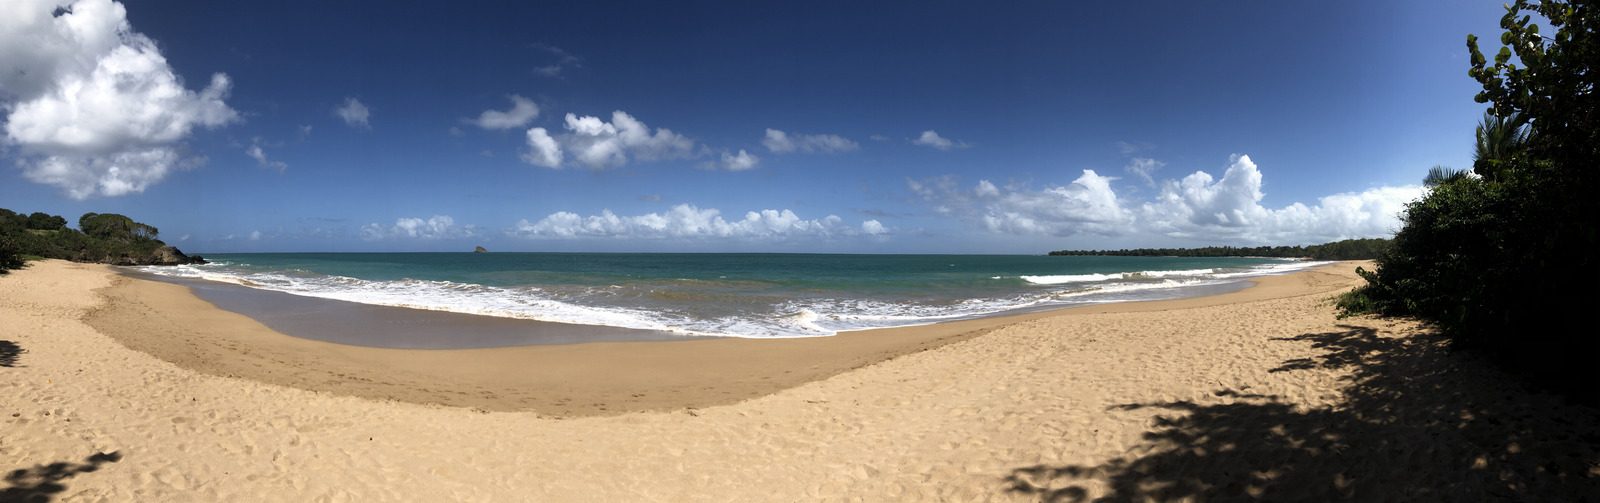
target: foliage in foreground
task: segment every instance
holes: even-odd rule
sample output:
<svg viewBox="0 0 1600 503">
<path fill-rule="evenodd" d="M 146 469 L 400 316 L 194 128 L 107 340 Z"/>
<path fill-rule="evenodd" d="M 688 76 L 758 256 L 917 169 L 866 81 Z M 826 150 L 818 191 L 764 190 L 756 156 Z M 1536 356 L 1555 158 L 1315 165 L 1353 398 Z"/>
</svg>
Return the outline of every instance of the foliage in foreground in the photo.
<svg viewBox="0 0 1600 503">
<path fill-rule="evenodd" d="M 1364 260 L 1378 258 L 1390 245 L 1390 240 L 1379 238 L 1351 239 L 1304 247 L 1297 246 L 1221 247 L 1102 250 L 1089 251 L 1071 250 L 1052 251 L 1048 255 L 1057 256 L 1149 256 L 1172 257 L 1263 257 L 1286 258 L 1309 258 L 1317 260 Z"/>
<path fill-rule="evenodd" d="M 1579 377 L 1593 362 L 1591 309 L 1598 303 L 1595 286 L 1600 283 L 1600 261 L 1593 252 L 1600 243 L 1600 205 L 1594 195 L 1600 187 L 1600 125 L 1596 119 L 1596 74 L 1590 67 L 1600 53 L 1600 40 L 1595 35 L 1597 9 L 1580 2 L 1545 1 L 1535 5 L 1519 0 L 1501 21 L 1503 45 L 1491 66 L 1479 51 L 1475 35 L 1467 38 L 1474 65 L 1469 74 L 1484 86 L 1476 101 L 1493 105 L 1476 135 L 1474 176 L 1435 183 L 1424 199 L 1409 204 L 1390 252 L 1378 260 L 1376 271 L 1361 271 L 1369 283 L 1337 300 L 1342 315 L 1368 313 L 1413 316 L 1435 323 L 1459 347 L 1477 350 L 1535 380 L 1585 399 L 1596 396 L 1592 377 Z M 1538 13 L 1559 30 L 1554 37 L 1544 37 L 1524 12 Z M 1524 66 L 1510 62 L 1514 54 Z"/>
</svg>

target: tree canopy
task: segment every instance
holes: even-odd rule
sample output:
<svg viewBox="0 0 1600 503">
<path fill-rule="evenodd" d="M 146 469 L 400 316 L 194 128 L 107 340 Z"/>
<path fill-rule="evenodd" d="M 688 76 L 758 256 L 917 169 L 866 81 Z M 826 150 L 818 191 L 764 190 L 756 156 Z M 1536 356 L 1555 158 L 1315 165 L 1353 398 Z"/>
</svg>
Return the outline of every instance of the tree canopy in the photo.
<svg viewBox="0 0 1600 503">
<path fill-rule="evenodd" d="M 1185 257 L 1262 257 L 1285 258 L 1308 258 L 1318 260 L 1355 260 L 1374 259 L 1386 250 L 1390 243 L 1388 239 L 1373 238 L 1369 239 L 1351 239 L 1304 247 L 1298 246 L 1219 247 L 1101 250 L 1086 251 L 1082 250 L 1062 250 L 1049 252 L 1054 256 L 1162 256 Z"/>
</svg>

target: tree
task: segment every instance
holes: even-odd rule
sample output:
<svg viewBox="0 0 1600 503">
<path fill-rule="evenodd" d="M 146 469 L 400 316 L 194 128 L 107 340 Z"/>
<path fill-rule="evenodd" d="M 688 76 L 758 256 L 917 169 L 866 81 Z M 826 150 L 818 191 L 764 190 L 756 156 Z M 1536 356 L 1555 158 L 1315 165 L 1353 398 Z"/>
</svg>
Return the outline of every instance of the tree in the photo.
<svg viewBox="0 0 1600 503">
<path fill-rule="evenodd" d="M 1594 197 L 1600 177 L 1600 138 L 1597 133 L 1594 60 L 1599 57 L 1596 10 L 1586 3 L 1546 0 L 1536 5 L 1518 0 L 1501 20 L 1503 46 L 1490 65 L 1479 50 L 1476 36 L 1467 36 L 1472 65 L 1468 73 L 1484 87 L 1475 100 L 1491 105 L 1478 130 L 1474 169 L 1481 177 L 1436 184 L 1422 200 L 1408 204 L 1392 246 L 1373 272 L 1361 271 L 1368 284 L 1338 300 L 1342 315 L 1365 312 L 1414 316 L 1435 323 L 1458 347 L 1477 350 L 1536 381 L 1588 401 L 1600 397 L 1586 373 L 1595 359 L 1589 313 L 1600 301 L 1594 286 L 1600 279 L 1600 198 Z M 1553 37 L 1542 36 L 1531 15 L 1538 14 L 1559 31 Z"/>
<path fill-rule="evenodd" d="M 1432 187 L 1457 181 L 1468 177 L 1466 170 L 1455 170 L 1441 166 L 1436 165 L 1430 169 L 1423 180 L 1423 185 Z"/>
<path fill-rule="evenodd" d="M 66 221 L 63 217 L 51 215 L 41 212 L 36 212 L 29 215 L 26 222 L 27 229 L 46 230 L 57 230 L 65 226 Z"/>
<path fill-rule="evenodd" d="M 1537 158 L 1548 159 L 1567 178 L 1592 182 L 1599 139 L 1595 93 L 1598 76 L 1592 67 L 1600 56 L 1600 37 L 1596 37 L 1597 13 L 1595 7 L 1586 3 L 1548 0 L 1533 5 L 1527 0 L 1518 0 L 1501 19 L 1503 45 L 1490 66 L 1479 49 L 1476 36 L 1469 34 L 1467 43 L 1472 66 L 1468 73 L 1484 87 L 1474 98 L 1478 103 L 1490 103 L 1489 113 L 1496 117 L 1524 119 L 1538 132 L 1528 145 Z M 1538 14 L 1558 30 L 1554 37 L 1542 36 L 1528 13 L 1518 17 L 1523 11 Z M 1510 61 L 1513 55 L 1521 62 L 1522 66 Z"/>
<path fill-rule="evenodd" d="M 1497 116 L 1487 111 L 1475 131 L 1475 148 L 1472 156 L 1473 162 L 1473 172 L 1481 177 L 1493 179 L 1500 177 L 1500 172 L 1508 166 L 1512 157 L 1525 151 L 1531 135 L 1531 130 L 1522 114 L 1514 112 L 1505 117 Z"/>
<path fill-rule="evenodd" d="M 98 238 L 131 241 L 145 239 L 154 240 L 158 238 L 159 230 L 155 227 L 134 221 L 130 218 L 119 214 L 107 214 L 87 213 L 79 218 L 79 228 L 84 233 Z"/>
</svg>

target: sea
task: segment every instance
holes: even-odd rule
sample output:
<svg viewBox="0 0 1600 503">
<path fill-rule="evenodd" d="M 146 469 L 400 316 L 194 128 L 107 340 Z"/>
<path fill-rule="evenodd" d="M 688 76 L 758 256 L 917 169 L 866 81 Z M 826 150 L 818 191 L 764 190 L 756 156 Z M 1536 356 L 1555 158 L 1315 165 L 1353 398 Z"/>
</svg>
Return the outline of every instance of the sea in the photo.
<svg viewBox="0 0 1600 503">
<path fill-rule="evenodd" d="M 494 253 L 322 253 L 206 254 L 210 264 L 135 268 L 152 275 L 232 284 L 243 287 L 366 304 L 499 317 L 666 332 L 688 336 L 775 338 L 828 336 L 843 331 L 906 326 L 1096 304 L 1191 297 L 1242 289 L 1249 278 L 1293 272 L 1329 263 L 1293 259 L 985 255 L 704 254 L 604 253 Z"/>
</svg>

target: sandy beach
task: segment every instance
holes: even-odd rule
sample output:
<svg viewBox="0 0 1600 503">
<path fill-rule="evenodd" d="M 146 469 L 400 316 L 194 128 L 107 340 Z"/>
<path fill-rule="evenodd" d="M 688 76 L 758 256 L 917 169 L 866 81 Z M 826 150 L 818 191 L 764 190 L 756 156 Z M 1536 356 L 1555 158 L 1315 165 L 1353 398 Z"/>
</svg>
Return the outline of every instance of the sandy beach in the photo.
<svg viewBox="0 0 1600 503">
<path fill-rule="evenodd" d="M 122 277 L 108 267 L 46 260 L 0 278 L 0 469 L 7 470 L 0 501 L 645 501 L 1034 501 L 1125 500 L 1600 501 L 1600 420 L 1595 411 L 1532 392 L 1473 358 L 1452 353 L 1426 328 L 1401 319 L 1336 319 L 1327 298 L 1359 283 L 1353 262 L 1261 280 L 1239 292 L 1190 299 L 1122 304 L 804 339 L 715 339 L 432 351 L 358 347 L 288 337 L 244 316 L 215 308 L 181 286 Z"/>
</svg>

